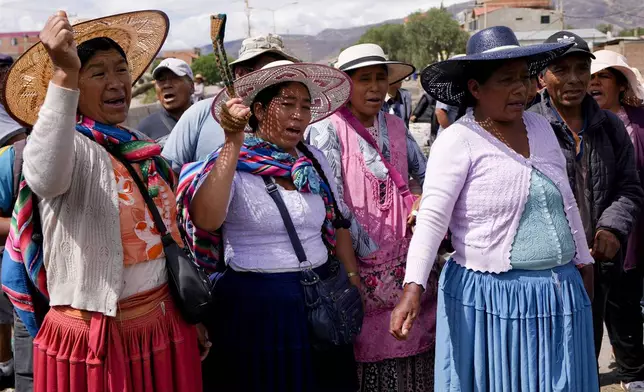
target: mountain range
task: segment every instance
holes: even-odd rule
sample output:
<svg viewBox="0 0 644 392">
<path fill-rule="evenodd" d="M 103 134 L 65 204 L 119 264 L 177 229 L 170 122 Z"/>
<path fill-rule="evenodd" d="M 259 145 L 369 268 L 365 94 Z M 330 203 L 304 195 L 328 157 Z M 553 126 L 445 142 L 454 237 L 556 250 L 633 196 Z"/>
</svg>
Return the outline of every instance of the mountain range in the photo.
<svg viewBox="0 0 644 392">
<path fill-rule="evenodd" d="M 564 17 L 566 25 L 572 28 L 594 28 L 601 24 L 610 24 L 614 26 L 616 31 L 627 28 L 644 27 L 644 6 L 641 0 L 563 0 L 564 4 Z M 290 52 L 304 61 L 325 63 L 332 62 L 341 50 L 357 42 L 360 38 L 369 28 L 385 24 L 402 24 L 404 19 L 397 19 L 384 21 L 380 23 L 341 29 L 326 29 L 315 35 L 282 35 L 285 45 Z M 454 15 L 473 6 L 473 0 L 456 4 L 445 8 Z M 236 56 L 241 46 L 242 40 L 236 40 L 225 43 L 227 53 Z M 212 53 L 212 46 L 208 45 L 201 47 L 202 54 Z"/>
</svg>

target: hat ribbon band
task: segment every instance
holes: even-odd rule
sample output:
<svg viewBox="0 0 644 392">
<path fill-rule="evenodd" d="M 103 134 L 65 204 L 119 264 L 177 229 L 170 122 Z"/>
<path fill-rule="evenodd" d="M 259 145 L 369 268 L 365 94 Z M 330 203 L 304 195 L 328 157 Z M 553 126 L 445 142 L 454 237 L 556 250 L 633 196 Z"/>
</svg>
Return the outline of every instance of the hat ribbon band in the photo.
<svg viewBox="0 0 644 392">
<path fill-rule="evenodd" d="M 344 70 L 346 69 L 362 63 L 374 61 L 383 62 L 387 61 L 385 57 L 379 56 L 364 56 L 366 57 L 361 57 L 348 62 L 344 64 L 339 67 L 340 70 Z"/>
<path fill-rule="evenodd" d="M 494 52 L 511 49 L 519 48 L 521 46 L 517 45 L 503 45 L 505 46 L 501 46 L 489 49 L 482 52 L 483 53 L 489 53 Z"/>
</svg>

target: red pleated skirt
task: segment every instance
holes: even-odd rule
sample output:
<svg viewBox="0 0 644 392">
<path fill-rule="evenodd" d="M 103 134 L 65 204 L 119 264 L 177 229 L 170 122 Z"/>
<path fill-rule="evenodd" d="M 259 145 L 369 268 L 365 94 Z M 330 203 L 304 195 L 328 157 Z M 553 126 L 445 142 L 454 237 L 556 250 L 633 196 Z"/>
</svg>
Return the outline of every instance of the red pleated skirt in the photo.
<svg viewBox="0 0 644 392">
<path fill-rule="evenodd" d="M 172 301 L 167 285 L 158 288 L 129 297 L 119 302 L 119 311 L 116 317 L 107 317 L 99 313 L 81 311 L 67 307 L 53 307 L 48 313 L 38 334 L 34 340 L 34 392 L 202 392 L 201 367 L 196 329 L 184 322 Z"/>
</svg>

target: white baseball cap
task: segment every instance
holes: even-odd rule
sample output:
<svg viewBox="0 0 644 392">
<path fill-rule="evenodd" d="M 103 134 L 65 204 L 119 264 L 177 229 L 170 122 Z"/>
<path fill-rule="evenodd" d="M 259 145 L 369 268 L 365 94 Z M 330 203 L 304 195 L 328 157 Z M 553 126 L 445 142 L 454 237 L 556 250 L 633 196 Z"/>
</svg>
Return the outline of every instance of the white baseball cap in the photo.
<svg viewBox="0 0 644 392">
<path fill-rule="evenodd" d="M 159 73 L 164 70 L 169 70 L 179 77 L 188 76 L 192 80 L 194 80 L 193 73 L 189 65 L 185 61 L 175 58 L 167 58 L 162 60 L 160 64 L 154 69 L 153 74 L 153 78 L 157 79 Z"/>
</svg>

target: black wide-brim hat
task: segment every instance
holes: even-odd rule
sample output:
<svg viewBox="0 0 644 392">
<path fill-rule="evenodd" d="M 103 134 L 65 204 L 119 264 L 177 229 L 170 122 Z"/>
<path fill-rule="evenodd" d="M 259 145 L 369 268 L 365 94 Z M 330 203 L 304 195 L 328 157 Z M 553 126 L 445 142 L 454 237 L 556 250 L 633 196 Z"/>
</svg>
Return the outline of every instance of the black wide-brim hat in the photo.
<svg viewBox="0 0 644 392">
<path fill-rule="evenodd" d="M 515 34 L 510 28 L 503 26 L 495 26 L 478 32 L 470 37 L 467 44 L 466 55 L 432 64 L 425 68 L 421 73 L 421 84 L 426 92 L 439 101 L 449 105 L 459 106 L 467 88 L 467 82 L 472 74 L 476 69 L 477 62 L 488 61 L 511 60 L 525 58 L 528 64 L 529 71 L 531 76 L 537 75 L 541 71 L 553 60 L 563 55 L 574 44 L 567 42 L 520 46 Z"/>
</svg>

